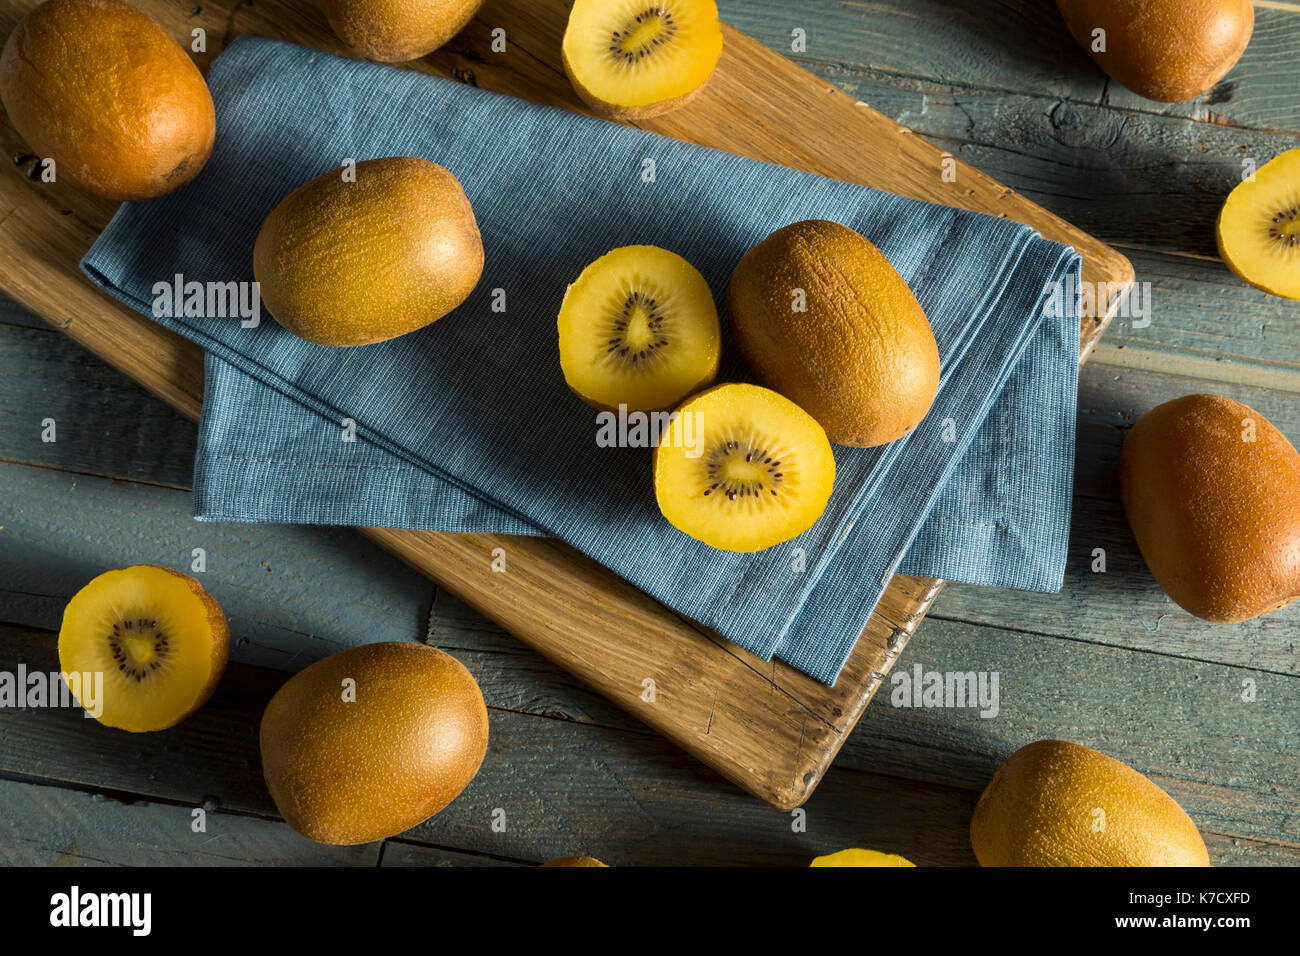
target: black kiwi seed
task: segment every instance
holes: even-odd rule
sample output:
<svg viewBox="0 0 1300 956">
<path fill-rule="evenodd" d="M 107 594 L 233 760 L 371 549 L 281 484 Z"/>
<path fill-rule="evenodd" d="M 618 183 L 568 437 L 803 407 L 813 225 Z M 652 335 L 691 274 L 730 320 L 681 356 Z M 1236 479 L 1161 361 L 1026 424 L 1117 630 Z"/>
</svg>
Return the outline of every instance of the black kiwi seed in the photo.
<svg viewBox="0 0 1300 956">
<path fill-rule="evenodd" d="M 779 486 L 768 488 L 772 496 L 779 496 L 779 488 L 785 474 L 776 470 L 780 460 L 774 462 L 766 449 L 756 448 L 747 444 L 742 449 L 741 444 L 735 441 L 728 441 L 710 451 L 707 461 L 707 478 L 711 483 L 703 492 L 703 496 L 708 496 L 715 490 L 722 491 L 730 501 L 749 496 L 760 497 L 762 489 L 769 483 Z M 737 481 L 719 477 L 726 459 L 733 455 L 739 455 L 743 452 L 746 463 L 758 462 L 766 466 L 767 476 L 762 480 L 751 480 Z"/>
<path fill-rule="evenodd" d="M 616 30 L 611 33 L 611 44 L 609 49 L 616 59 L 628 64 L 638 63 L 659 46 L 670 41 L 676 35 L 677 27 L 671 12 L 663 6 L 654 5 L 638 15 L 621 30 Z M 636 26 L 651 17 L 658 18 L 662 24 L 664 31 L 634 50 L 624 50 L 622 45 L 625 35 L 634 31 Z"/>
<path fill-rule="evenodd" d="M 156 619 L 136 618 L 114 622 L 111 633 L 107 636 L 111 656 L 121 672 L 129 679 L 140 681 L 149 673 L 159 669 L 168 655 L 170 645 L 167 634 L 159 629 Z M 123 631 L 130 632 L 147 628 L 154 630 L 154 649 L 155 659 L 146 666 L 136 666 L 129 661 L 123 642 Z"/>
<path fill-rule="evenodd" d="M 1300 206 L 1282 210 L 1270 218 L 1271 225 L 1268 230 L 1268 238 L 1279 241 L 1283 246 L 1292 247 L 1300 243 L 1300 233 L 1294 232 L 1287 233 L 1282 230 L 1287 226 L 1295 223 L 1300 216 Z"/>
<path fill-rule="evenodd" d="M 612 326 L 615 335 L 607 340 L 606 354 L 615 355 L 626 360 L 632 367 L 638 367 L 652 358 L 655 351 L 668 345 L 669 341 L 663 334 L 662 327 L 666 317 L 660 309 L 656 300 L 649 295 L 638 290 L 630 293 L 626 298 L 614 319 Z M 653 341 L 634 352 L 624 342 L 623 336 L 626 332 L 633 313 L 639 307 L 648 314 L 647 326 L 650 331 L 659 334 Z"/>
</svg>

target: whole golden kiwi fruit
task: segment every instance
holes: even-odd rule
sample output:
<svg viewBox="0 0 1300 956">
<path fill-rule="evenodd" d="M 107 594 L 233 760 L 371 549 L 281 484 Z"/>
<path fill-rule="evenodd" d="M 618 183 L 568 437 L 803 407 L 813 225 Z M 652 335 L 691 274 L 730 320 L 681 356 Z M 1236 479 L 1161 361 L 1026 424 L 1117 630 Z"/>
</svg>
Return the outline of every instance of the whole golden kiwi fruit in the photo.
<svg viewBox="0 0 1300 956">
<path fill-rule="evenodd" d="M 307 341 L 329 346 L 359 346 L 387 340 L 427 326 L 460 305 L 473 290 L 483 272 L 484 250 L 472 207 L 456 177 L 442 166 L 420 158 L 394 157 L 358 162 L 353 182 L 338 171 L 322 175 L 293 192 L 272 211 L 261 228 L 254 247 L 254 273 L 267 309 L 282 326 Z"/>
<path fill-rule="evenodd" d="M 186 53 L 156 21 L 122 0 L 47 0 L 20 21 L 0 53 L 0 99 L 12 123 L 34 154 L 55 161 L 55 175 L 92 194 L 116 201 L 142 201 L 168 194 L 195 179 L 213 150 L 216 112 L 203 76 Z"/>
<path fill-rule="evenodd" d="M 467 669 L 453 657 L 437 649 L 415 642 L 389 642 L 357 646 L 316 662 L 290 679 L 270 700 L 260 724 L 260 745 L 264 777 L 281 816 L 297 831 L 317 842 L 340 845 L 367 843 L 401 833 L 440 811 L 465 789 L 480 768 L 488 744 L 488 717 L 481 691 Z"/>
<path fill-rule="evenodd" d="M 1210 866 L 1206 847 L 1193 821 L 1169 795 L 1138 771 L 1091 748 L 1061 740 L 1042 740 L 1020 748 L 999 768 L 978 801 L 970 825 L 971 845 L 981 866 Z"/>
<path fill-rule="evenodd" d="M 820 423 L 833 443 L 870 448 L 895 440 L 913 429 L 931 408 L 939 386 L 940 358 L 930 323 L 906 283 L 881 252 L 855 230 L 831 221 L 809 220 L 783 227 L 749 250 L 732 275 L 727 298 L 728 325 L 740 353 L 760 382 L 794 402 Z"/>
<path fill-rule="evenodd" d="M 1251 0 L 1056 0 L 1072 36 L 1110 77 L 1141 96 L 1157 101 L 1176 102 L 1194 98 L 1214 86 L 1233 67 L 1247 47 L 1253 31 L 1254 15 Z M 1098 48 L 1104 40 L 1104 50 Z"/>
<path fill-rule="evenodd" d="M 404 62 L 422 57 L 442 46 L 469 23 L 482 7 L 486 0 L 321 0 L 321 6 L 336 34 L 355 51 L 372 60 L 380 62 Z"/>
<path fill-rule="evenodd" d="M 1216 622 L 1236 622 L 1266 614 L 1300 597 L 1300 455 L 1284 435 L 1261 414 L 1237 401 L 1216 395 L 1194 394 L 1159 405 L 1142 417 L 1126 436 L 1120 459 L 1120 488 L 1126 515 L 1145 561 L 1162 589 L 1180 606 L 1197 617 Z"/>
<path fill-rule="evenodd" d="M 609 868 L 606 864 L 595 858 L 586 856 L 571 856 L 556 859 L 540 864 L 541 867 L 571 867 L 594 868 Z"/>
</svg>

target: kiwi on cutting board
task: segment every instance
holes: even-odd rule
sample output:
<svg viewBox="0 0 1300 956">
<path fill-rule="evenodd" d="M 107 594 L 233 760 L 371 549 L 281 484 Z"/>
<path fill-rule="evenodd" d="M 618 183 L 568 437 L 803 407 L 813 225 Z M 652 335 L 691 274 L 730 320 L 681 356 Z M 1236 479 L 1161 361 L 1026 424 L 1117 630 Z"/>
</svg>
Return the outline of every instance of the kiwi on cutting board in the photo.
<svg viewBox="0 0 1300 956">
<path fill-rule="evenodd" d="M 1300 299 L 1300 148 L 1285 151 L 1257 170 L 1253 180 L 1240 183 L 1228 196 L 1217 220 L 1216 235 L 1221 258 L 1237 276 L 1260 290 L 1289 299 Z"/>
<path fill-rule="evenodd" d="M 1165 403 L 1146 413 L 1127 434 L 1121 451 L 1119 479 L 1124 509 L 1141 553 L 1161 588 L 1183 609 L 1200 618 L 1216 622 L 1236 622 L 1264 615 L 1300 598 L 1300 455 L 1286 437 L 1261 414 L 1242 403 L 1220 396 L 1197 393 Z"/>
<path fill-rule="evenodd" d="M 928 319 L 904 280 L 875 245 L 853 230 L 836 222 L 813 220 L 793 223 L 774 232 L 743 256 L 730 281 L 727 303 L 728 323 L 739 351 L 760 382 L 787 397 L 822 424 L 832 443 L 870 448 L 896 440 L 911 430 L 926 416 L 936 397 L 940 378 L 940 356 Z"/>
<path fill-rule="evenodd" d="M 161 731 L 179 723 L 208 701 L 225 669 L 230 638 L 226 618 L 217 603 L 194 578 L 159 566 L 141 565 L 102 573 L 77 592 L 65 608 L 58 638 L 59 669 L 66 674 L 104 674 L 102 712 L 96 718 L 105 725 L 135 732 Z"/>
<path fill-rule="evenodd" d="M 1235 65 L 1250 41 L 1254 24 L 1254 11 L 1251 0 L 1056 0 L 1071 35 L 1110 77 L 1139 95 L 1156 101 L 1177 102 L 1192 99 L 1214 86 Z"/>
<path fill-rule="evenodd" d="M 213 150 L 215 131 L 215 109 L 203 76 L 180 45 L 151 17 L 122 0 L 48 0 L 19 21 L 0 53 L 0 99 L 11 122 L 34 154 L 53 160 L 55 176 L 88 192 L 114 201 L 142 201 L 169 194 L 195 179 Z"/>
<path fill-rule="evenodd" d="M 561 369 L 571 390 L 594 408 L 616 410 L 623 404 L 630 411 L 657 411 L 671 408 L 685 397 L 712 382 L 718 371 L 721 351 L 721 328 L 713 295 L 704 277 L 683 257 L 662 248 L 642 245 L 616 248 L 590 264 L 567 290 L 557 319 Z"/>
<path fill-rule="evenodd" d="M 418 157 L 389 157 L 356 163 L 354 178 L 345 178 L 343 170 L 326 173 L 294 191 L 270 212 L 257 236 L 253 252 L 254 274 L 269 313 L 286 329 L 305 340 L 322 345 L 346 347 L 378 343 L 426 327 L 463 303 L 478 283 L 484 264 L 484 249 L 471 205 L 456 177 L 442 166 Z"/>
<path fill-rule="evenodd" d="M 376 62 L 404 62 L 422 57 L 441 47 L 467 25 L 484 5 L 485 0 L 320 0 L 320 5 L 336 34 L 355 51 Z"/>
<path fill-rule="evenodd" d="M 696 395 L 678 408 L 667 430 L 661 435 L 654 456 L 654 482 L 656 498 L 662 514 L 678 530 L 714 548 L 735 552 L 755 552 L 792 539 L 812 527 L 824 512 L 832 490 L 836 464 L 824 430 L 813 418 L 781 394 L 753 384 L 723 384 Z"/>
<path fill-rule="evenodd" d="M 563 65 L 577 94 L 596 112 L 615 119 L 631 120 L 651 117 L 684 105 L 703 88 L 719 61 L 724 41 L 715 0 L 578 0 L 573 5 L 562 41 Z"/>
</svg>

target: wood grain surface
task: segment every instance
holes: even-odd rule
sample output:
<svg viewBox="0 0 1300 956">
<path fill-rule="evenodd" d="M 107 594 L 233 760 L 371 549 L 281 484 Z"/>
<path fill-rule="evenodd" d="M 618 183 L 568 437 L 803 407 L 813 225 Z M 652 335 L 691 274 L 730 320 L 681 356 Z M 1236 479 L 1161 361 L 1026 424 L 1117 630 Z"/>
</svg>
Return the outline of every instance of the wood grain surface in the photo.
<svg viewBox="0 0 1300 956">
<path fill-rule="evenodd" d="M 1047 0 L 871 0 L 719 0 L 725 18 L 798 64 L 1126 251 L 1153 294 L 1153 324 L 1137 330 L 1118 318 L 1081 375 L 1071 560 L 1061 594 L 1025 594 L 950 584 L 895 666 L 965 670 L 997 659 L 1004 687 L 998 718 L 981 719 L 962 709 L 896 709 L 884 695 L 870 707 L 806 806 L 806 831 L 794 832 L 791 818 L 725 785 L 646 727 L 452 596 L 351 532 L 223 525 L 204 584 L 238 612 L 233 661 L 293 671 L 326 646 L 424 636 L 426 606 L 434 606 L 427 639 L 462 658 L 484 686 L 490 711 L 532 748 L 494 747 L 480 805 L 542 808 L 511 835 L 510 852 L 479 813 L 382 843 L 379 865 L 505 865 L 583 851 L 617 865 L 778 862 L 802 866 L 813 855 L 855 845 L 905 853 L 921 865 L 970 865 L 969 810 L 998 763 L 1027 741 L 1062 735 L 1122 758 L 1175 794 L 1201 828 L 1215 865 L 1300 865 L 1294 781 L 1300 777 L 1300 675 L 1295 674 L 1300 606 L 1231 627 L 1206 625 L 1172 605 L 1146 571 L 1119 509 L 1113 466 L 1127 429 L 1147 409 L 1182 393 L 1217 392 L 1247 401 L 1300 443 L 1300 306 L 1261 294 L 1233 278 L 1213 251 L 1213 202 L 1228 193 L 1243 155 L 1268 157 L 1294 143 L 1300 124 L 1300 74 L 1291 66 L 1300 40 L 1300 4 L 1259 3 L 1255 41 L 1221 85 L 1188 105 L 1127 100 L 1070 41 Z M 0 297 L 0 458 L 17 466 L 1 473 L 0 496 L 0 621 L 23 627 L 0 630 L 0 667 L 12 669 L 27 636 L 48 647 L 66 601 L 95 571 L 148 558 L 171 561 L 195 530 L 186 501 L 195 426 L 35 317 Z M 104 762 L 95 731 L 44 732 L 41 714 L 0 713 L 32 724 L 19 735 L 0 723 L 0 739 L 26 740 L 0 767 L 13 813 L 0 813 L 0 861 L 84 866 L 151 860 L 259 862 L 259 856 L 332 865 L 342 859 L 232 798 L 200 747 L 225 744 L 226 708 L 214 705 L 191 718 L 191 748 L 168 736 Z M 205 843 L 185 829 L 197 795 L 218 797 Z M 239 693 L 283 679 L 256 669 L 231 671 Z M 257 791 L 256 753 L 244 748 L 244 780 L 233 792 Z M 60 442 L 39 441 L 44 416 L 60 420 Z M 1256 710 L 1243 708 L 1238 681 L 1257 682 Z M 1091 571 L 1095 547 L 1110 555 L 1106 575 Z M 792 51 L 793 27 L 806 30 L 806 50 Z M 239 834 L 245 818 L 259 823 L 257 840 Z M 1182 201 L 1198 189 L 1207 195 L 1188 212 Z M 1079 124 L 1057 122 L 1068 104 Z M 342 861 L 374 865 L 371 853 Z"/>
<path fill-rule="evenodd" d="M 561 544 L 538 540 L 367 529 L 375 541 L 461 595 L 465 600 L 741 786 L 781 808 L 806 801 L 941 586 L 938 581 L 896 577 L 868 624 L 835 688 L 825 688 L 781 663 L 767 663 L 698 628 Z M 815 172 L 1032 223 L 1047 237 L 1071 243 L 1084 257 L 1084 279 L 1127 285 L 1133 273 L 1125 257 L 963 163 L 952 183 L 941 177 L 944 152 L 734 30 L 728 30 L 724 58 L 707 90 L 688 108 L 642 124 L 661 133 Z M 110 208 L 63 187 L 31 180 L 20 163 L 0 177 L 0 212 L 4 225 L 0 288 L 192 418 L 200 408 L 202 378 L 199 350 L 97 294 L 76 272 L 74 265 L 105 221 Z M 460 37 L 415 68 L 536 100 L 577 108 L 558 61 L 565 4 L 493 1 Z M 141 4 L 179 38 L 200 27 L 209 32 L 208 59 L 237 33 L 255 33 L 342 51 L 313 4 L 285 2 L 191 6 L 156 0 Z M 0 6 L 0 29 L 6 33 L 35 0 L 9 0 Z M 1085 316 L 1083 355 L 1093 348 L 1109 317 Z M 492 574 L 489 558 L 496 547 L 507 548 L 509 573 Z M 503 26 L 509 40 L 506 54 L 491 53 L 490 30 Z M 22 155 L 15 132 L 7 127 L 0 131 L 7 154 Z M 659 687 L 656 704 L 645 704 L 640 696 L 647 677 Z"/>
<path fill-rule="evenodd" d="M 475 799 L 506 809 L 540 806 L 512 836 L 509 859 L 486 819 L 467 813 L 446 830 L 406 834 L 382 844 L 379 865 L 536 863 L 559 853 L 588 852 L 612 863 L 806 863 L 812 855 L 855 845 L 904 853 L 921 864 L 972 864 L 966 830 L 974 800 L 1000 761 L 1029 740 L 1065 736 L 1121 757 L 1175 794 L 1201 828 L 1215 865 L 1300 865 L 1300 832 L 1293 806 L 1300 738 L 1299 606 L 1239 625 L 1212 626 L 1183 614 L 1161 593 L 1140 559 L 1119 508 L 1113 468 L 1126 430 L 1150 406 L 1191 391 L 1216 391 L 1247 401 L 1300 443 L 1300 305 L 1269 297 L 1235 280 L 1212 251 L 1213 207 L 1231 188 L 1242 155 L 1268 157 L 1294 143 L 1300 124 L 1300 75 L 1291 66 L 1300 40 L 1300 3 L 1261 3 L 1253 44 L 1221 85 L 1188 105 L 1128 101 L 1070 41 L 1047 0 L 944 0 L 719 0 L 724 16 L 780 54 L 1122 249 L 1153 288 L 1153 322 L 1140 330 L 1118 318 L 1082 373 L 1072 549 L 1062 594 L 1036 595 L 949 584 L 894 666 L 967 670 L 997 660 L 1004 684 L 999 717 L 983 720 L 961 709 L 896 709 L 884 695 L 870 707 L 806 807 L 806 831 L 793 833 L 791 818 L 723 784 L 635 719 L 461 602 L 350 531 L 215 526 L 206 585 L 238 616 L 232 661 L 280 669 L 266 687 L 326 648 L 368 639 L 417 639 L 433 606 L 428 639 L 460 657 L 482 682 L 494 722 L 502 712 L 536 754 L 495 747 L 491 783 Z M 194 425 L 32 315 L 0 297 L 0 459 L 17 465 L 0 479 L 0 619 L 48 645 L 66 600 L 95 572 L 141 559 L 174 560 L 196 529 L 187 509 Z M 225 795 L 219 768 L 173 738 L 153 741 L 116 764 L 100 759 L 95 733 L 44 733 L 41 715 L 9 712 L 0 717 L 30 721 L 23 746 L 0 765 L 12 814 L 0 811 L 0 861 L 85 866 L 163 859 L 180 862 L 284 860 L 375 865 L 375 853 L 342 859 Z M 219 800 L 203 842 L 185 829 L 197 794 Z M 211 740 L 227 726 L 223 708 L 194 715 L 192 739 Z M 27 647 L 13 628 L 0 630 L 0 668 L 11 669 Z M 1238 680 L 1258 684 L 1257 710 L 1242 709 Z M 40 422 L 49 415 L 60 421 L 60 442 L 43 443 Z M 1105 575 L 1090 570 L 1097 546 L 1110 556 Z M 791 50 L 795 26 L 806 30 L 806 50 Z M 644 798 L 653 791 L 684 794 L 680 801 Z M 46 475 L 46 485 L 16 479 L 16 474 Z M 256 822 L 257 840 L 242 835 L 245 819 Z M 1080 122 L 1058 122 L 1068 105 Z M 1226 741 L 1242 725 L 1243 747 Z"/>
<path fill-rule="evenodd" d="M 360 536 L 341 529 L 195 524 L 189 517 L 187 462 L 194 452 L 193 425 L 64 337 L 0 299 L 0 462 L 0 619 L 18 627 L 0 628 L 0 670 L 50 660 L 63 605 L 91 574 L 135 561 L 182 562 L 196 543 L 209 551 L 204 581 L 233 617 L 233 662 L 230 693 L 186 722 L 185 733 L 137 738 L 107 732 L 72 714 L 0 710 L 0 778 L 15 780 L 14 812 L 0 815 L 0 861 L 89 865 L 160 860 L 199 863 L 281 861 L 374 865 L 375 854 L 343 857 L 311 845 L 271 817 L 253 738 L 259 706 L 289 672 L 343 646 L 422 636 L 463 660 L 483 685 L 494 727 L 513 739 L 494 742 L 481 787 L 445 821 L 384 842 L 380 865 L 500 865 L 586 851 L 616 864 L 805 863 L 811 856 L 853 845 L 892 849 L 922 864 L 971 864 L 966 828 L 975 798 L 1003 758 L 1026 741 L 1061 735 L 1100 748 L 1143 770 L 1175 796 L 1202 829 L 1215 864 L 1300 864 L 1293 781 L 1300 775 L 1296 738 L 1300 675 L 1262 668 L 1285 662 L 1300 608 L 1244 625 L 1213 627 L 1179 612 L 1154 584 L 1118 514 L 1113 465 L 1124 431 L 1148 406 L 1206 384 L 1090 363 L 1083 371 L 1079 464 L 1070 572 L 1063 594 L 1041 596 L 949 584 L 920 635 L 902 651 L 895 671 L 997 669 L 1003 678 L 999 713 L 991 719 L 963 709 L 901 709 L 885 696 L 869 709 L 805 809 L 806 829 L 795 833 L 791 818 L 725 785 L 637 720 Z M 1266 412 L 1286 433 L 1300 435 L 1300 408 L 1284 394 L 1220 382 L 1214 386 Z M 184 827 L 192 810 L 216 799 L 204 841 Z M 51 414 L 61 423 L 58 443 L 40 442 L 40 421 Z M 1107 574 L 1092 573 L 1090 550 L 1100 545 L 1110 557 Z M 508 840 L 489 826 L 497 807 L 509 815 Z M 1240 696 L 1245 679 L 1256 683 L 1259 698 L 1248 707 Z M 212 747 L 232 748 L 240 760 L 208 759 Z M 248 708 L 243 724 L 230 720 L 234 705 Z"/>
</svg>

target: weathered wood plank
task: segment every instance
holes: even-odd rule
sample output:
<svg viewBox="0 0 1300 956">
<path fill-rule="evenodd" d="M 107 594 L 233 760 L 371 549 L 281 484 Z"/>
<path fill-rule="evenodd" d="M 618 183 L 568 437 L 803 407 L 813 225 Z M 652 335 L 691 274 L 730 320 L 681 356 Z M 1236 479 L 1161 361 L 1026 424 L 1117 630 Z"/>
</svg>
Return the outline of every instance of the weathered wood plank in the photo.
<svg viewBox="0 0 1300 956">
<path fill-rule="evenodd" d="M 50 330 L 49 324 L 34 315 L 29 311 L 6 295 L 0 292 L 0 325 L 14 325 L 37 329 Z"/>
<path fill-rule="evenodd" d="M 484 854 L 462 852 L 396 839 L 385 841 L 380 864 L 385 867 L 513 867 L 533 865 L 533 861 L 516 861 Z"/>
<path fill-rule="evenodd" d="M 1070 36 L 1053 2 L 1021 0 L 991 4 L 977 0 L 809 0 L 795 5 L 779 0 L 720 0 L 719 9 L 724 19 L 766 45 L 808 67 L 841 65 L 909 78 L 934 80 L 1001 91 L 1032 92 L 1100 103 L 1106 80 Z M 805 31 L 806 49 L 792 49 L 795 28 Z"/>
<path fill-rule="evenodd" d="M 1136 111 L 1188 117 L 1198 121 L 1264 129 L 1300 131 L 1300 79 L 1294 67 L 1296 50 L 1300 45 L 1300 10 L 1257 4 L 1255 29 L 1249 49 L 1226 79 L 1202 97 L 1185 104 L 1162 104 L 1141 98 L 1108 79 L 1070 36 L 1052 0 L 1009 0 L 995 4 L 974 0 L 806 0 L 796 6 L 782 0 L 720 0 L 719 7 L 724 19 L 809 69 L 843 66 L 926 81 L 1061 98 Z M 806 31 L 806 51 L 792 51 L 794 28 Z"/>
<path fill-rule="evenodd" d="M 979 790 L 1012 750 L 1031 740 L 1063 735 L 1113 754 L 1161 780 L 1204 825 L 1229 832 L 1300 843 L 1293 783 L 1300 771 L 1294 751 L 1278 747 L 1278 740 L 1298 741 L 1294 702 L 1300 699 L 1300 682 L 1295 675 L 1296 642 L 1300 632 L 1293 621 L 1232 637 L 1185 615 L 1187 626 L 1132 636 L 1112 609 L 1108 624 L 1092 626 L 1100 600 L 1076 605 L 1073 597 L 1057 598 L 1066 605 L 1024 614 L 1020 593 L 1011 601 L 986 589 L 949 586 L 958 595 L 957 614 L 994 620 L 1000 627 L 948 620 L 948 591 L 931 615 L 932 621 L 899 660 L 893 674 L 909 674 L 915 663 L 936 671 L 998 670 L 1002 684 L 998 718 L 983 719 L 970 710 L 893 708 L 887 685 L 841 752 L 835 765 Z M 1239 666 L 1262 658 L 1277 670 L 1287 666 L 1292 674 L 1270 674 L 1248 667 L 1166 659 L 1166 654 L 1219 658 Z M 490 638 L 489 626 L 454 632 L 449 625 L 444 633 L 459 645 Z M 1254 705 L 1238 700 L 1246 679 L 1254 681 L 1258 698 Z M 1054 626 L 1066 640 L 1052 639 L 1022 629 Z M 512 683 L 512 675 L 499 671 L 497 685 Z M 1117 607 L 1135 598 L 1114 594 Z M 1106 648 L 1105 643 L 1126 644 L 1128 649 Z M 1181 612 L 1169 605 L 1170 618 Z"/>
<path fill-rule="evenodd" d="M 248 865 L 377 866 L 381 850 L 378 844 L 350 847 L 323 846 L 301 836 L 283 822 L 218 811 L 205 812 L 201 824 L 205 832 L 194 832 L 194 807 L 147 802 L 127 802 L 111 796 L 11 780 L 0 780 L 0 866 L 244 866 Z M 417 859 L 431 857 L 433 866 L 442 862 L 439 852 L 423 848 Z"/>
<path fill-rule="evenodd" d="M 312 527 L 202 523 L 191 520 L 188 492 L 0 462 L 0 527 L 0 620 L 57 630 L 65 602 L 92 578 L 106 569 L 139 563 L 154 563 L 182 570 L 190 569 L 192 548 L 205 549 L 207 571 L 197 575 L 222 605 L 231 623 L 233 660 L 292 670 L 349 646 L 372 641 L 419 639 L 425 632 L 433 585 L 353 531 Z"/>
<path fill-rule="evenodd" d="M 922 865 L 972 864 L 966 831 L 977 790 L 891 777 L 897 757 L 887 746 L 901 731 L 893 725 L 864 751 L 848 751 L 871 770 L 833 769 L 805 808 L 806 833 L 794 829 L 795 816 L 776 811 L 741 793 L 658 736 L 545 719 L 492 708 L 492 741 L 482 771 L 465 793 L 439 816 L 402 836 L 402 842 L 428 843 L 442 849 L 534 862 L 583 851 L 613 864 L 805 864 L 812 856 L 855 844 L 900 852 Z M 190 807 L 213 795 L 228 810 L 270 817 L 275 813 L 260 777 L 255 733 L 261 710 L 284 675 L 233 664 L 212 702 L 181 726 L 159 734 L 129 735 L 103 727 L 69 710 L 0 710 L 0 773 L 23 772 L 54 780 L 136 793 Z M 943 775 L 969 774 L 975 788 L 983 786 L 981 768 L 963 754 L 972 747 L 990 761 L 997 759 L 961 725 L 925 740 L 939 711 L 898 711 L 890 714 L 918 726 L 900 735 Z M 1216 860 L 1220 852 L 1240 863 L 1300 862 L 1300 851 L 1285 839 L 1238 833 L 1233 836 L 1207 835 Z M 20 658 L 30 667 L 49 668 L 54 662 L 52 634 L 0 627 L 0 668 L 12 669 Z M 1225 815 L 1186 782 L 1157 775 L 1157 779 L 1188 804 L 1199 824 Z M 975 657 L 970 649 L 987 643 L 982 631 L 950 658 L 976 668 L 997 656 Z M 1257 830 L 1286 827 L 1286 807 L 1281 801 L 1262 812 Z M 1204 788 L 1222 804 L 1229 787 Z M 1020 717 L 997 738 L 1024 730 Z M 963 749 L 954 760 L 947 753 L 955 746 Z M 1005 703 L 1018 714 L 1020 705 L 1007 698 Z M 1044 700 L 1038 709 L 1051 712 L 1052 702 Z M 504 814 L 504 830 L 492 827 Z"/>
<path fill-rule="evenodd" d="M 1060 737 L 1092 746 L 1145 772 L 1177 799 L 1203 830 L 1300 846 L 1300 732 L 1296 709 L 1300 696 L 1300 677 L 1168 657 L 1154 646 L 1145 652 L 931 618 L 922 636 L 905 650 L 885 687 L 841 753 L 838 765 L 957 786 L 982 789 L 1001 762 L 1022 745 L 1037 739 Z M 927 672 L 998 672 L 1000 701 L 996 717 L 983 719 L 976 708 L 893 706 L 894 683 L 919 665 Z M 1251 689 L 1255 700 L 1241 699 Z"/>
<path fill-rule="evenodd" d="M 1121 110 L 1101 105 L 1032 94 L 999 92 L 830 67 L 818 71 L 824 79 L 906 126 L 963 161 L 994 176 L 1045 207 L 1112 244 L 1218 257 L 1213 227 L 1224 197 L 1241 179 L 1245 158 L 1258 165 L 1299 144 L 1294 133 L 1246 130 L 1215 123 L 1197 123 L 1181 117 Z M 961 175 L 945 186 L 956 197 L 962 188 Z"/>
<path fill-rule="evenodd" d="M 484 766 L 467 791 L 433 821 L 406 834 L 405 839 L 534 863 L 581 851 L 627 864 L 683 864 L 802 863 L 821 852 L 860 841 L 916 854 L 918 863 L 970 863 L 965 831 L 973 794 L 864 773 L 833 771 L 808 806 L 808 833 L 793 833 L 790 817 L 737 790 L 663 738 L 491 709 L 492 739 Z M 135 736 L 104 727 L 71 710 L 0 710 L 0 771 L 132 793 L 194 807 L 212 795 L 232 811 L 271 817 L 275 812 L 260 775 L 256 730 L 263 707 L 285 676 L 274 671 L 232 664 L 214 698 L 190 720 L 165 732 Z M 0 626 L 0 669 L 13 670 L 19 661 L 44 671 L 57 665 L 53 634 Z M 493 810 L 505 810 L 506 831 L 493 832 Z"/>
<path fill-rule="evenodd" d="M 191 483 L 197 433 L 195 425 L 53 329 L 0 324 L 0 459 L 34 462 L 68 471 L 112 475 L 133 480 L 188 488 Z M 16 310 L 0 311 L 0 320 L 11 318 Z"/>
</svg>

